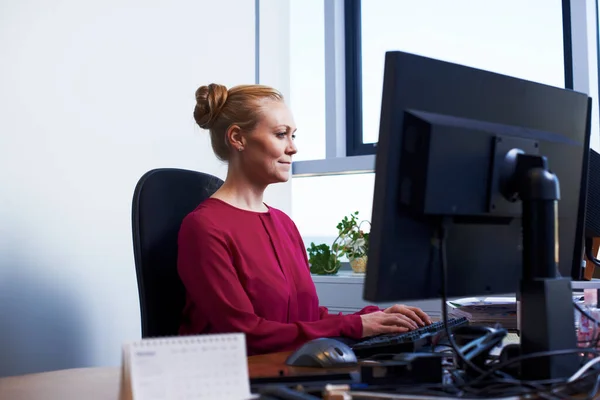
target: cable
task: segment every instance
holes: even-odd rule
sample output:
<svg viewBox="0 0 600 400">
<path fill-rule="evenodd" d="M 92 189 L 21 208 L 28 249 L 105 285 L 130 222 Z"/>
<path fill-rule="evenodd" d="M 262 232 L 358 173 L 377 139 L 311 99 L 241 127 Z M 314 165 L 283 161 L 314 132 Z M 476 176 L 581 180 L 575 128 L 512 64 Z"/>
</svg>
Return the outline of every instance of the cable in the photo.
<svg viewBox="0 0 600 400">
<path fill-rule="evenodd" d="M 520 381 L 501 379 L 486 382 L 479 388 L 465 387 L 464 389 L 457 385 L 437 384 L 381 385 L 377 385 L 357 391 L 349 390 L 348 394 L 357 399 L 373 399 L 377 398 L 390 399 L 410 398 L 410 396 L 428 396 L 428 398 L 442 397 L 447 398 L 447 396 L 475 399 L 505 398 L 511 396 L 526 396 L 533 395 L 537 398 L 552 399 L 571 399 L 573 394 L 586 395 L 591 399 L 595 396 L 600 386 L 600 375 L 587 371 L 572 383 L 557 379 L 545 381 Z"/>
<path fill-rule="evenodd" d="M 474 379 L 456 388 L 468 392 L 478 391 L 482 389 L 475 389 L 474 385 L 486 383 L 484 390 L 489 392 L 492 385 L 502 387 L 505 394 L 509 384 L 513 390 L 525 390 L 526 392 L 548 390 L 546 385 L 565 385 L 578 381 L 596 362 L 600 362 L 600 357 L 592 364 L 588 363 L 569 379 L 558 379 L 542 381 L 524 381 L 510 377 L 500 377 L 496 375 L 504 368 L 509 365 L 529 359 L 540 357 L 545 357 L 576 353 L 590 353 L 596 355 L 600 353 L 595 349 L 586 349 L 582 348 L 534 353 L 520 356 L 506 361 L 492 365 L 486 372 L 466 358 L 456 344 L 450 330 L 448 323 L 447 288 L 447 254 L 446 250 L 448 229 L 452 222 L 449 218 L 443 218 L 440 223 L 438 236 L 439 244 L 441 280 L 442 314 L 446 335 L 452 349 L 457 357 L 467 366 L 480 375 Z M 586 312 L 580 308 L 578 304 L 574 303 L 575 307 L 579 309 L 588 318 L 598 324 L 596 320 Z M 529 386 L 529 390 L 522 386 Z M 600 374 L 598 383 L 600 386 Z M 491 381 L 485 379 L 491 377 Z"/>
<path fill-rule="evenodd" d="M 596 349 L 591 349 L 580 348 L 576 349 L 558 350 L 552 351 L 540 352 L 528 354 L 513 358 L 503 362 L 494 365 L 488 370 L 483 374 L 470 383 L 475 384 L 480 382 L 484 380 L 485 378 L 493 376 L 494 373 L 512 364 L 529 359 L 540 357 L 547 357 L 577 353 L 591 353 L 596 355 L 600 354 Z"/>
<path fill-rule="evenodd" d="M 570 383 L 578 379 L 589 369 L 594 365 L 600 362 L 600 357 L 597 357 L 589 361 L 579 370 L 572 376 L 566 381 Z"/>
<path fill-rule="evenodd" d="M 462 362 L 462 369 L 467 368 L 471 373 L 463 376 L 456 371 L 448 370 L 452 384 L 436 385 L 412 385 L 408 387 L 396 387 L 394 392 L 411 395 L 446 396 L 480 398 L 489 398 L 493 396 L 525 396 L 534 394 L 541 398 L 552 399 L 562 399 L 569 398 L 566 392 L 572 390 L 578 393 L 588 390 L 591 383 L 590 378 L 596 378 L 588 396 L 593 398 L 600 389 L 600 375 L 594 366 L 600 362 L 600 353 L 594 348 L 580 348 L 536 353 L 519 356 L 503 362 L 498 361 L 489 363 L 483 368 L 474 364 L 472 360 L 468 359 L 456 343 L 448 323 L 448 287 L 447 236 L 452 222 L 451 218 L 442 218 L 432 243 L 429 262 L 432 270 L 436 252 L 438 256 L 441 276 L 442 319 L 446 336 L 450 347 L 454 353 L 456 361 Z M 509 365 L 533 358 L 555 356 L 572 353 L 585 354 L 592 354 L 596 356 L 594 363 L 588 362 L 570 378 L 530 381 L 524 381 L 506 374 L 502 370 Z M 598 326 L 597 321 L 577 304 L 573 306 Z M 587 384 L 584 389 L 580 384 Z"/>
<path fill-rule="evenodd" d="M 464 376 L 451 369 L 447 371 L 450 375 L 453 382 L 449 384 L 420 384 L 407 386 L 379 387 L 370 387 L 368 392 L 354 391 L 347 392 L 357 398 L 366 398 L 397 399 L 412 396 L 446 397 L 485 398 L 513 396 L 527 396 L 534 395 L 539 398 L 550 399 L 569 399 L 573 393 L 582 394 L 587 391 L 587 398 L 594 398 L 600 389 L 600 372 L 595 367 L 600 361 L 600 352 L 594 348 L 581 348 L 533 353 L 513 358 L 506 361 L 487 364 L 485 371 L 467 359 L 455 342 L 448 324 L 447 288 L 448 272 L 446 247 L 448 230 L 452 222 L 449 218 L 444 218 L 440 222 L 436 240 L 441 272 L 442 317 L 446 334 L 450 347 L 458 359 L 479 375 L 475 377 Z M 504 374 L 501 370 L 509 365 L 533 358 L 563 355 L 574 353 L 592 354 L 597 356 L 590 360 L 569 378 L 565 378 L 531 381 L 524 381 Z M 597 326 L 600 323 L 574 301 L 574 307 Z M 430 260 L 432 264 L 435 257 L 434 244 Z M 382 393 L 387 389 L 395 393 Z"/>
<path fill-rule="evenodd" d="M 439 228 L 438 238 L 439 240 L 439 245 L 441 277 L 442 316 L 446 335 L 452 349 L 461 361 L 474 371 L 480 374 L 485 372 L 477 366 L 470 360 L 468 360 L 456 344 L 453 337 L 448 324 L 447 295 L 447 264 L 446 243 L 447 231 L 452 222 L 451 222 L 450 218 L 442 218 Z"/>
</svg>

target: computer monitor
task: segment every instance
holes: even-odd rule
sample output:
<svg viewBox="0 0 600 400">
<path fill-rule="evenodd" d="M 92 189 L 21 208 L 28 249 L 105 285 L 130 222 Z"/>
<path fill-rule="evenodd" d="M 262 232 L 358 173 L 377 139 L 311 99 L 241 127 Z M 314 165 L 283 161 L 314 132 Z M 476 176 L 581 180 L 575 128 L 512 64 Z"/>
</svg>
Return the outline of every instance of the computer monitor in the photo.
<svg viewBox="0 0 600 400">
<path fill-rule="evenodd" d="M 521 297 L 521 351 L 526 354 L 542 351 L 567 351 L 576 348 L 570 278 L 580 279 L 583 248 L 587 170 L 590 131 L 591 99 L 584 94 L 403 52 L 387 52 L 386 56 L 368 264 L 364 292 L 365 300 L 376 302 L 462 296 L 477 296 L 518 292 Z M 575 372 L 577 361 L 573 352 L 569 359 L 548 359 L 528 364 L 531 378 L 552 378 Z"/>
<path fill-rule="evenodd" d="M 495 210 L 491 208 L 494 200 L 488 196 L 488 188 L 491 183 L 491 167 L 494 137 L 500 134 L 533 138 L 539 142 L 539 154 L 547 157 L 550 168 L 559 178 L 561 196 L 558 206 L 560 251 L 559 256 L 560 274 L 580 280 L 585 218 L 585 200 L 587 161 L 590 135 L 591 101 L 587 95 L 447 62 L 401 52 L 386 53 L 379 139 L 377 147 L 375 182 L 368 268 L 364 289 L 364 300 L 379 302 L 439 298 L 440 288 L 439 268 L 431 260 L 431 240 L 436 227 L 427 216 L 407 204 L 412 189 L 428 196 L 431 213 L 444 214 L 454 217 L 452 232 L 448 239 L 448 296 L 472 296 L 515 293 L 521 275 L 522 253 L 520 204 L 500 200 Z M 426 158 L 408 164 L 402 152 L 407 137 L 405 129 L 406 115 L 412 111 L 446 119 L 443 124 L 471 124 L 480 134 L 465 133 L 464 138 L 446 143 L 444 148 L 433 148 Z M 418 168 L 427 181 L 415 179 L 409 185 L 406 168 Z M 441 174 L 426 177 L 426 163 L 442 163 Z M 512 206 L 513 213 L 501 213 L 508 206 Z M 459 205 L 464 209 L 452 210 Z"/>
</svg>

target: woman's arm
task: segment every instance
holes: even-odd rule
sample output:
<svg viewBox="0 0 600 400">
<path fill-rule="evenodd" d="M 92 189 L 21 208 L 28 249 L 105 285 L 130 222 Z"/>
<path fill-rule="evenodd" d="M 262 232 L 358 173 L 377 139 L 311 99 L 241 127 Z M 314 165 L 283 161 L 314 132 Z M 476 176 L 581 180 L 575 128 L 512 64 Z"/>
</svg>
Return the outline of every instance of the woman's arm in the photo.
<svg viewBox="0 0 600 400">
<path fill-rule="evenodd" d="M 359 311 L 352 314 L 350 315 L 362 315 L 371 313 L 379 311 L 383 311 L 378 307 L 373 305 L 370 305 L 365 307 Z M 320 315 L 320 319 L 330 318 L 333 317 L 337 317 L 344 314 L 341 313 L 335 314 L 329 313 L 329 310 L 326 308 L 328 307 L 321 306 L 319 307 Z"/>
</svg>

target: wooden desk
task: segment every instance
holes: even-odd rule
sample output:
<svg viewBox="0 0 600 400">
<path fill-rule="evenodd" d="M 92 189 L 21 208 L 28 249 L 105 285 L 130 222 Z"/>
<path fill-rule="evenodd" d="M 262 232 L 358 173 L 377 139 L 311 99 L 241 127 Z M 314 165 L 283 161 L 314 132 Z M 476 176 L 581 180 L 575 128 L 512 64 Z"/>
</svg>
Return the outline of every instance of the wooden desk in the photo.
<svg viewBox="0 0 600 400">
<path fill-rule="evenodd" d="M 0 400 L 75 400 L 79 399 L 92 400 L 118 400 L 119 394 L 120 368 L 112 367 L 105 368 L 87 368 L 63 370 L 4 378 L 0 378 Z"/>
<path fill-rule="evenodd" d="M 120 368 L 114 367 L 106 367 L 104 368 L 87 368 L 63 370 L 12 377 L 0 378 L 0 400 L 77 400 L 81 399 L 90 400 L 118 400 L 120 376 Z M 290 367 L 285 365 L 285 361 L 290 352 L 248 357 L 249 372 L 250 378 L 261 377 L 285 376 L 326 373 L 332 371 L 320 369 L 301 367 Z"/>
<path fill-rule="evenodd" d="M 64 370 L 4 378 L 0 378 L 0 400 L 116 400 L 119 396 L 120 368 L 114 367 L 107 367 L 103 368 L 85 368 Z M 289 367 L 284 363 L 289 353 L 276 353 L 248 358 L 249 372 L 250 378 L 268 377 L 284 375 L 291 376 L 296 375 L 334 372 L 342 370 L 328 370 L 300 367 Z"/>
</svg>

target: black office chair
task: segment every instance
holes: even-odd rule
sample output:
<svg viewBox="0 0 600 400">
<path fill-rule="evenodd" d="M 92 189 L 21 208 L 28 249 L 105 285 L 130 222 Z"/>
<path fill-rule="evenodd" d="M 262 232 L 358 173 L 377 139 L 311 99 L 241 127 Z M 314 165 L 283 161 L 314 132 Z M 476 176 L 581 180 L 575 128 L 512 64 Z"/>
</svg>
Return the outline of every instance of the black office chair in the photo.
<svg viewBox="0 0 600 400">
<path fill-rule="evenodd" d="M 178 335 L 181 313 L 185 303 L 185 291 L 177 271 L 177 239 L 181 223 L 184 217 L 192 211 L 203 201 L 212 195 L 224 182 L 220 179 L 208 174 L 188 170 L 166 168 L 150 170 L 141 177 L 134 191 L 132 209 L 132 226 L 134 255 L 139 295 L 142 327 L 142 338 Z"/>
</svg>

